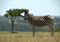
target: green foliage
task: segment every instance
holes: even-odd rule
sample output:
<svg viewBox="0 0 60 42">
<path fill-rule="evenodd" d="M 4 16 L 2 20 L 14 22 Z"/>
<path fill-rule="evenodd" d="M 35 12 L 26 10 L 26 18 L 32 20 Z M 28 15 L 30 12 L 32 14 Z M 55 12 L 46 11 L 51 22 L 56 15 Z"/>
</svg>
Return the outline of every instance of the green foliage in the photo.
<svg viewBox="0 0 60 42">
<path fill-rule="evenodd" d="M 60 27 L 56 28 L 55 27 L 55 32 L 56 32 L 60 31 Z"/>
<path fill-rule="evenodd" d="M 6 17 L 8 17 L 10 15 L 7 13 L 3 15 Z"/>
<path fill-rule="evenodd" d="M 5 12 L 7 12 L 7 13 L 3 15 L 6 17 L 11 16 L 12 17 L 16 17 L 21 16 L 21 13 L 25 12 L 29 12 L 29 10 L 27 9 L 11 9 Z"/>
<path fill-rule="evenodd" d="M 23 12 L 29 12 L 29 10 L 27 9 L 19 9 Z"/>
</svg>

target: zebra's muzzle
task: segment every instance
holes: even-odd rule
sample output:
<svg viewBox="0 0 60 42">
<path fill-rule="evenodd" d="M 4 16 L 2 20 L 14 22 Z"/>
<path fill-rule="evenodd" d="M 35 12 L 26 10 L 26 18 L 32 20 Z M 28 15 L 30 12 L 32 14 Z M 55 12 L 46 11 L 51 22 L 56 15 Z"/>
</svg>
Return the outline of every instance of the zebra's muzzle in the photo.
<svg viewBox="0 0 60 42">
<path fill-rule="evenodd" d="M 28 20 L 26 18 L 23 19 Z"/>
</svg>

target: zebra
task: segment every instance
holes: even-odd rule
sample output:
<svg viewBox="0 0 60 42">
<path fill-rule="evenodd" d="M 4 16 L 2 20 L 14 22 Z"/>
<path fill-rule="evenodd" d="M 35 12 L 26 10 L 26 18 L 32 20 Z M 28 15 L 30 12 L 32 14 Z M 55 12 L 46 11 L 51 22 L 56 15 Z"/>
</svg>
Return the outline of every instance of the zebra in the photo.
<svg viewBox="0 0 60 42">
<path fill-rule="evenodd" d="M 24 18 L 26 21 L 27 19 L 29 23 L 32 28 L 33 32 L 33 37 L 35 37 L 35 27 L 41 27 L 48 26 L 50 30 L 50 34 L 53 38 L 54 34 L 54 17 L 49 15 L 41 16 L 33 16 L 35 15 L 31 14 L 30 13 L 25 11 L 24 14 Z"/>
</svg>

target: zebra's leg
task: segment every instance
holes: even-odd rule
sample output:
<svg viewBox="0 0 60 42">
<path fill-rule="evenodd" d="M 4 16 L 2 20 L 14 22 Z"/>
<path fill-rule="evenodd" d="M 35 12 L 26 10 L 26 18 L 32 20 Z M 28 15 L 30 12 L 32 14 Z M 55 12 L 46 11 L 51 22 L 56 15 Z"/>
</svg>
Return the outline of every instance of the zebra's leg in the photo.
<svg viewBox="0 0 60 42">
<path fill-rule="evenodd" d="M 35 37 L 35 28 L 31 28 L 33 29 L 33 37 Z"/>
<path fill-rule="evenodd" d="M 50 34 L 53 38 L 54 34 L 54 26 L 49 26 L 50 30 Z"/>
<path fill-rule="evenodd" d="M 32 26 L 33 33 L 33 37 L 35 37 L 35 28 L 36 27 Z"/>
<path fill-rule="evenodd" d="M 51 35 L 53 38 L 54 34 L 54 26 L 52 26 L 51 29 Z"/>
</svg>

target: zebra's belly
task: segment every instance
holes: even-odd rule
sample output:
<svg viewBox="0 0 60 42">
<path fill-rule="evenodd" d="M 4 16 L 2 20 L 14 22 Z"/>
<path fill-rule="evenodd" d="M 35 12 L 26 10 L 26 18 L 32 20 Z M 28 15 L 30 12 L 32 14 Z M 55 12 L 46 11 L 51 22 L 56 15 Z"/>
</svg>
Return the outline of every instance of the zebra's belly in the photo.
<svg viewBox="0 0 60 42">
<path fill-rule="evenodd" d="M 40 23 L 36 24 L 34 23 L 33 25 L 40 27 L 46 26 L 46 24 L 42 23 L 38 24 Z"/>
<path fill-rule="evenodd" d="M 42 20 L 38 21 L 34 21 L 30 23 L 34 25 L 36 26 L 41 27 L 42 27 L 47 25 L 45 21 L 40 21 Z"/>
</svg>

